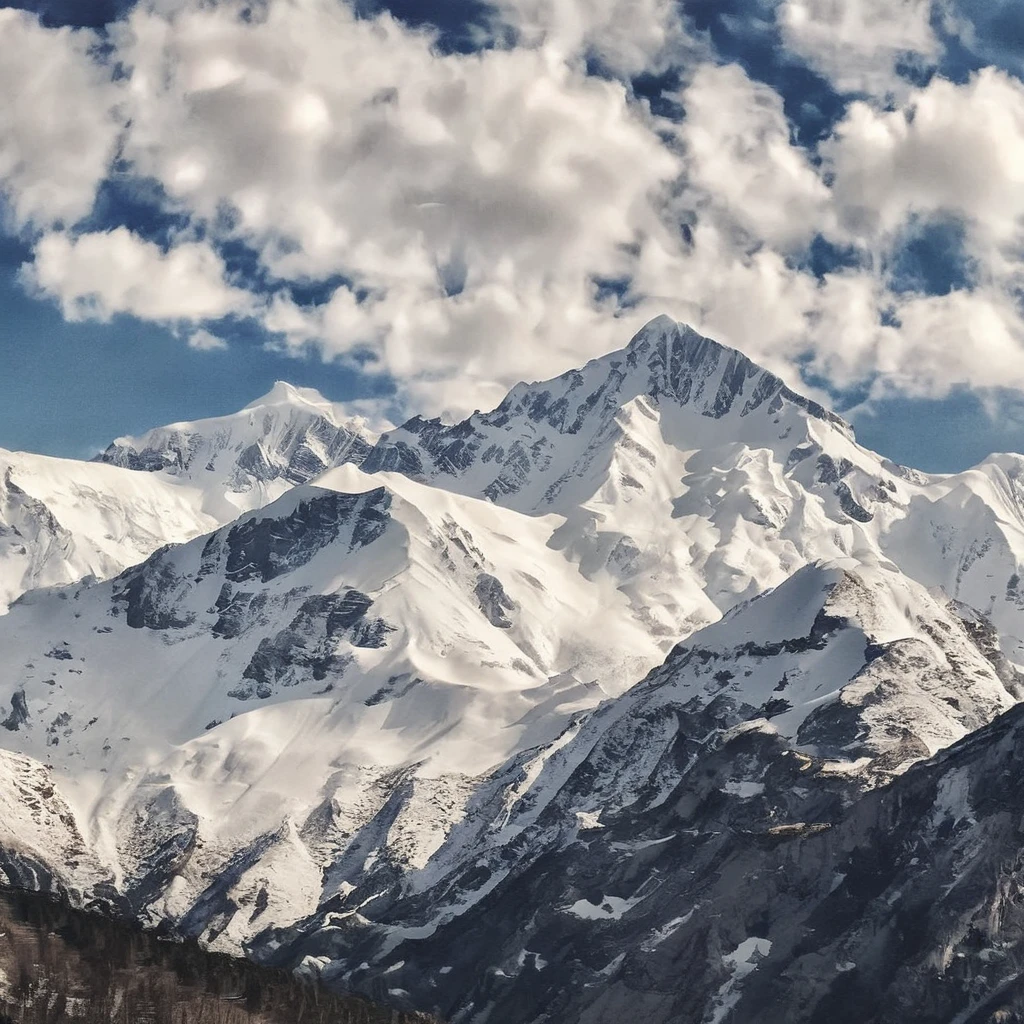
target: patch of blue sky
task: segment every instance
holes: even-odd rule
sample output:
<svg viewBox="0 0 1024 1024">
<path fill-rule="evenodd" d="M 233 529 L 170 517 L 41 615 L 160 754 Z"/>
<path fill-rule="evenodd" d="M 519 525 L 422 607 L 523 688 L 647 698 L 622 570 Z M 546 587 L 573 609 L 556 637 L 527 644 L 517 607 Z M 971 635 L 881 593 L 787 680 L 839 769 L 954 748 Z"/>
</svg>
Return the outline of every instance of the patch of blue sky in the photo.
<svg viewBox="0 0 1024 1024">
<path fill-rule="evenodd" d="M 993 390 L 983 393 L 959 387 L 943 398 L 919 399 L 896 397 L 875 401 L 848 414 L 860 443 L 902 464 L 935 473 L 956 472 L 977 464 L 993 452 L 1020 451 L 1024 445 L 1024 398 L 1019 391 Z"/>
<path fill-rule="evenodd" d="M 739 64 L 751 78 L 768 84 L 781 96 L 796 142 L 809 147 L 829 136 L 845 112 L 847 102 L 824 77 L 814 71 L 784 47 L 775 15 L 777 4 L 762 0 L 684 0 L 681 7 L 695 30 L 706 34 L 721 62 Z"/>
<path fill-rule="evenodd" d="M 817 233 L 804 251 L 792 255 L 789 259 L 790 264 L 795 268 L 812 274 L 820 280 L 827 274 L 846 269 L 853 269 L 861 266 L 865 258 L 856 248 L 837 244 Z"/>
<path fill-rule="evenodd" d="M 683 107 L 676 98 L 682 83 L 682 69 L 677 66 L 671 66 L 657 73 L 642 73 L 632 77 L 630 83 L 634 96 L 647 102 L 653 114 L 675 121 L 681 120 L 684 115 Z M 601 67 L 594 61 L 588 69 L 592 73 L 597 73 Z"/>
<path fill-rule="evenodd" d="M 938 69 L 942 75 L 956 82 L 964 82 L 974 71 L 987 66 L 998 67 L 1018 77 L 1024 76 L 1024 5 L 1018 0 L 958 0 L 950 7 L 937 4 L 933 12 L 933 27 L 945 49 Z"/>
<path fill-rule="evenodd" d="M 829 405 L 852 424 L 859 443 L 898 463 L 932 473 L 948 473 L 960 471 L 977 464 L 994 452 L 1019 450 L 1024 444 L 1024 394 L 1010 389 L 971 390 L 965 387 L 954 388 L 945 396 L 933 398 L 914 398 L 896 395 L 871 399 L 872 380 L 843 390 L 833 389 L 827 380 L 811 371 L 804 360 L 799 360 L 803 384 L 828 392 L 830 398 Z"/>
<path fill-rule="evenodd" d="M 191 328 L 179 330 L 119 315 L 108 322 L 66 322 L 55 304 L 28 296 L 16 280 L 18 267 L 31 256 L 27 246 L 19 240 L 0 237 L 0 362 L 5 382 L 0 410 L 0 446 L 77 458 L 88 457 L 115 437 L 169 422 L 222 414 L 241 408 L 281 379 L 319 390 L 334 401 L 390 395 L 394 389 L 389 379 L 363 374 L 344 364 L 324 361 L 317 355 L 297 358 L 269 345 L 266 333 L 250 321 L 226 320 L 204 326 L 230 343 L 226 350 L 196 351 L 185 345 Z"/>
<path fill-rule="evenodd" d="M 135 5 L 135 0 L 6 0 L 4 6 L 27 10 L 37 14 L 44 25 L 48 27 L 58 27 L 67 26 L 100 29 L 118 19 Z"/>
<path fill-rule="evenodd" d="M 609 277 L 593 276 L 591 280 L 594 301 L 613 310 L 624 310 L 636 305 L 640 297 L 632 292 L 632 279 L 628 277 Z"/>
<path fill-rule="evenodd" d="M 98 188 L 93 208 L 88 216 L 74 226 L 78 233 L 107 231 L 120 226 L 128 227 L 137 234 L 166 248 L 183 232 L 190 229 L 190 217 L 184 210 L 178 209 L 157 181 L 116 170 L 113 174 L 101 182 Z"/>
<path fill-rule="evenodd" d="M 442 52 L 468 53 L 485 48 L 504 38 L 504 32 L 496 18 L 493 6 L 481 0 L 352 0 L 357 14 L 369 18 L 385 10 L 397 19 L 412 27 L 433 29 L 437 35 L 437 47 Z"/>
<path fill-rule="evenodd" d="M 956 219 L 941 218 L 930 220 L 912 219 L 905 229 L 885 269 L 889 287 L 896 293 L 917 292 L 929 295 L 945 295 L 954 290 L 969 288 L 975 281 L 976 266 L 966 249 L 964 224 Z"/>
</svg>

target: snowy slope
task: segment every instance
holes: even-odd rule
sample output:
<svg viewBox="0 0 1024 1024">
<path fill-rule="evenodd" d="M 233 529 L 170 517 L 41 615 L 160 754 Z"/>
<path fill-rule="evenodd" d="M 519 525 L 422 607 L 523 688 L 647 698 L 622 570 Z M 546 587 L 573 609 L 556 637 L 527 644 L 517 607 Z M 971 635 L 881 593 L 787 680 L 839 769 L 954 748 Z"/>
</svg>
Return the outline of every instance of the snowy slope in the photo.
<svg viewBox="0 0 1024 1024">
<path fill-rule="evenodd" d="M 85 835 L 89 866 L 69 873 L 34 831 L 11 827 L 34 841 L 22 853 L 44 863 L 68 886 L 110 882 L 136 913 L 165 915 L 234 949 L 265 930 L 315 913 L 340 895 L 389 891 L 364 921 L 377 920 L 404 893 L 429 904 L 421 938 L 473 906 L 489 890 L 465 885 L 466 865 L 487 863 L 497 883 L 509 844 L 530 834 L 570 775 L 586 779 L 557 828 L 530 839 L 526 861 L 612 803 L 626 804 L 656 775 L 660 787 L 678 785 L 680 773 L 664 768 L 682 715 L 713 708 L 717 735 L 738 727 L 763 729 L 866 787 L 988 722 L 1017 699 L 1017 676 L 1005 674 L 992 638 L 897 572 L 853 564 L 812 566 L 682 644 L 643 685 L 608 703 L 590 720 L 580 717 L 658 660 L 657 646 L 630 621 L 624 596 L 566 568 L 562 554 L 546 543 L 552 523 L 386 475 L 372 478 L 346 466 L 207 537 L 162 551 L 113 581 L 28 596 L 0 626 L 15 685 L 5 719 L 8 748 L 48 763 L 76 822 L 64 844 Z M 731 780 L 739 793 L 759 791 L 749 770 Z M 376 952 L 397 941 L 390 926 Z"/>
<path fill-rule="evenodd" d="M 741 834 L 769 839 L 803 835 L 810 823 L 834 820 L 842 805 L 1012 708 L 1020 693 L 1016 680 L 1002 680 L 989 641 L 920 587 L 888 569 L 847 564 L 812 566 L 683 643 L 644 682 L 575 723 L 552 744 L 511 760 L 479 784 L 467 815 L 428 864 L 399 876 L 351 860 L 333 877 L 347 908 L 361 907 L 342 947 L 332 938 L 333 914 L 311 915 L 289 939 L 303 950 L 331 950 L 326 977 L 342 984 L 368 984 L 381 964 L 415 1002 L 453 1020 L 534 1019 L 508 1016 L 514 1007 L 557 1007 L 573 981 L 602 985 L 600 970 L 581 970 L 579 960 L 606 968 L 622 951 L 651 945 L 694 905 L 651 898 L 662 883 L 635 865 L 637 856 L 674 839 L 675 870 L 688 879 L 704 837 Z M 625 917 L 614 944 L 588 951 L 590 934 Z M 603 868 L 580 878 L 576 867 L 596 842 Z M 706 927 L 721 911 L 713 907 L 692 922 Z M 505 979 L 480 981 L 481 962 Z M 535 955 L 547 964 L 541 977 L 527 967 Z M 271 951 L 279 937 L 262 936 L 254 946 Z M 455 939 L 463 931 L 474 936 L 466 947 Z M 602 840 L 618 821 L 615 844 Z"/>
<path fill-rule="evenodd" d="M 360 420 L 346 418 L 341 406 L 329 402 L 316 392 L 279 382 L 270 392 L 234 415 L 155 428 L 140 438 L 120 438 L 91 463 L 0 450 L 0 614 L 23 592 L 40 587 L 67 584 L 89 576 L 107 578 L 138 562 L 164 544 L 182 542 L 232 520 L 241 512 L 262 506 L 332 465 L 362 461 L 374 437 Z"/>
<path fill-rule="evenodd" d="M 360 908 L 340 935 L 338 911 L 309 918 L 297 929 L 262 936 L 261 955 L 280 962 L 281 950 L 327 953 L 326 975 L 338 983 L 369 986 L 382 968 L 391 984 L 458 1024 L 481 1021 L 610 1024 L 633 1018 L 649 1024 L 741 1024 L 993 1021 L 1014 1020 L 1024 1008 L 1019 934 L 1021 706 L 881 787 L 864 791 L 862 777 L 794 747 L 762 719 L 735 726 L 734 710 L 719 700 L 679 703 L 681 674 L 667 668 L 598 713 L 545 761 L 546 796 L 520 816 L 524 830 L 502 834 L 509 857 L 479 829 L 481 844 L 426 889 L 368 901 L 369 889 L 353 888 L 345 903 Z M 497 813 L 501 789 L 479 812 Z"/>
<path fill-rule="evenodd" d="M 218 525 L 216 519 L 202 510 L 202 497 L 196 489 L 181 486 L 160 476 L 138 474 L 119 468 L 0 450 L 0 614 L 23 592 L 41 587 L 64 585 L 87 576 L 108 577 L 141 560 L 162 544 L 189 539 Z"/>
<path fill-rule="evenodd" d="M 3 717 L 8 747 L 54 765 L 81 824 L 118 878 L 137 870 L 136 845 L 162 841 L 156 825 L 143 837 L 121 834 L 153 799 L 174 809 L 169 820 L 193 821 L 207 856 L 222 864 L 259 837 L 296 827 L 328 798 L 341 816 L 360 821 L 373 813 L 373 793 L 386 800 L 398 775 L 442 790 L 450 806 L 432 811 L 437 824 L 425 830 L 417 795 L 406 810 L 406 853 L 412 863 L 425 860 L 459 812 L 474 777 L 516 751 L 553 740 L 576 713 L 622 691 L 662 657 L 657 641 L 629 615 L 628 602 L 609 580 L 587 580 L 547 543 L 555 524 L 390 476 L 368 477 L 353 467 L 343 467 L 206 537 L 164 550 L 112 581 L 26 596 L 4 620 L 5 680 L 11 688 Z M 300 842 L 306 886 L 320 892 L 312 853 Z"/>
<path fill-rule="evenodd" d="M 452 426 L 416 419 L 376 439 L 317 394 L 282 385 L 234 416 L 158 429 L 35 486 L 57 526 L 37 530 L 21 558 L 64 567 L 65 576 L 21 575 L 19 587 L 113 574 L 156 549 L 163 520 L 183 532 L 173 543 L 113 578 L 25 595 L 0 622 L 0 737 L 12 756 L 0 776 L 9 814 L 0 846 L 18 853 L 2 870 L 93 894 L 226 948 L 291 965 L 308 954 L 328 979 L 378 992 L 381 968 L 396 996 L 455 1020 L 527 1021 L 527 1007 L 617 975 L 626 949 L 676 932 L 692 905 L 653 901 L 634 919 L 653 884 L 631 859 L 669 836 L 679 872 L 711 871 L 702 843 L 732 857 L 734 845 L 808 835 L 876 787 L 990 722 L 1021 699 L 1024 661 L 1024 458 L 1002 454 L 963 474 L 929 477 L 859 447 L 848 425 L 735 352 L 661 317 L 618 351 L 552 381 L 517 386 L 497 409 Z M 731 971 L 697 1007 L 657 1003 L 668 1019 L 724 1019 L 766 937 L 749 931 L 722 953 Z M 134 538 L 136 556 L 80 570 L 67 552 L 104 533 Z M 51 459 L 7 491 L 8 520 L 47 522 L 23 496 Z M 103 501 L 72 494 L 101 475 L 129 529 L 111 531 Z M 598 839 L 589 883 L 572 866 L 611 820 L 615 842 Z M 157 512 L 156 494 L 180 497 L 181 513 Z M 581 994 L 561 1009 L 569 1022 L 587 1001 Z M 595 922 L 611 937 L 593 947 Z"/>
</svg>

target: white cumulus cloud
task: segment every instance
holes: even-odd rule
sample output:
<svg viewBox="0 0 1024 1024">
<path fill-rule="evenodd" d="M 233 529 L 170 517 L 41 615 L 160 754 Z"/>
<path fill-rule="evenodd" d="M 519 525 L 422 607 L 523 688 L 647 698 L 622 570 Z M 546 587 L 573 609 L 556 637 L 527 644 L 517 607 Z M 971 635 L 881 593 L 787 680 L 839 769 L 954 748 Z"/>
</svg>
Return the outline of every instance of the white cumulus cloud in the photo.
<svg viewBox="0 0 1024 1024">
<path fill-rule="evenodd" d="M 229 347 L 226 341 L 206 329 L 200 328 L 192 332 L 188 338 L 188 346 L 193 349 L 199 351 L 212 351 L 225 350 Z"/>
<path fill-rule="evenodd" d="M 777 11 L 789 47 L 843 88 L 867 94 L 849 103 L 832 136 L 816 149 L 797 145 L 781 96 L 737 66 L 719 63 L 684 33 L 676 5 L 662 0 L 498 0 L 495 45 L 469 54 L 444 52 L 430 32 L 410 28 L 386 14 L 363 19 L 338 0 L 282 0 L 252 7 L 237 0 L 149 0 L 113 27 L 104 57 L 88 34 L 44 29 L 28 15 L 0 12 L 26 49 L 49 61 L 67 104 L 26 66 L 36 99 L 22 111 L 0 111 L 0 183 L 20 223 L 42 230 L 24 278 L 75 319 L 122 314 L 191 326 L 181 334 L 193 348 L 216 349 L 224 342 L 202 324 L 230 314 L 253 317 L 287 351 L 343 360 L 393 378 L 407 410 L 455 414 L 495 405 L 515 381 L 552 375 L 621 344 L 648 317 L 667 311 L 793 378 L 798 360 L 834 383 L 938 394 L 956 383 L 1024 382 L 1020 306 L 1024 160 L 1024 85 L 991 68 L 960 84 L 938 78 L 916 88 L 897 75 L 902 60 L 935 58 L 927 2 L 788 0 Z M 962 225 L 972 282 L 944 296 L 895 291 L 886 271 L 912 226 L 949 219 Z M 145 178 L 183 225 L 168 247 L 146 240 L 142 224 L 100 230 L 73 221 L 86 215 L 117 147 L 119 173 Z M 674 122 L 656 115 L 630 92 L 627 75 L 681 63 L 684 83 L 672 97 L 685 115 Z M 808 267 L 807 247 L 819 237 L 855 254 L 851 265 L 817 277 Z M 224 264 L 225 245 L 247 248 L 256 274 L 232 278 Z M 78 164 L 43 159 L 73 145 L 83 150 Z"/>
<path fill-rule="evenodd" d="M 929 65 L 939 57 L 941 46 L 932 27 L 932 0 L 784 0 L 776 12 L 786 45 L 834 83 L 841 92 L 863 92 L 876 95 L 905 91 L 907 85 L 899 73 L 901 64 Z"/>
<path fill-rule="evenodd" d="M 937 77 L 926 87 L 913 91 L 902 104 L 891 110 L 861 102 L 853 103 L 822 152 L 834 177 L 833 194 L 837 213 L 848 237 L 870 246 L 886 245 L 913 215 L 963 219 L 976 253 L 994 273 L 1006 268 L 1003 257 L 1017 264 L 1024 205 L 1024 83 L 996 69 L 984 69 L 962 85 Z"/>
<path fill-rule="evenodd" d="M 781 97 L 769 86 L 753 81 L 738 65 L 705 65 L 698 68 L 679 97 L 686 114 L 677 132 L 687 154 L 687 180 L 692 190 L 687 197 L 698 212 L 710 206 L 719 219 L 726 219 L 753 241 L 765 242 L 782 251 L 800 247 L 830 222 L 830 193 L 809 161 L 807 152 L 792 143 L 790 126 L 784 113 Z"/>
<path fill-rule="evenodd" d="M 0 93 L 5 99 L 0 105 L 0 189 L 5 191 L 15 228 L 31 223 L 43 226 L 78 220 L 90 211 L 98 185 L 104 179 L 115 150 L 121 122 L 116 110 L 120 93 L 107 66 L 95 55 L 96 37 L 86 30 L 45 29 L 32 14 L 9 8 L 0 8 Z"/>
<path fill-rule="evenodd" d="M 122 226 L 111 231 L 85 233 L 75 236 L 54 232 L 41 237 L 35 248 L 35 258 L 23 271 L 31 286 L 58 301 L 66 318 L 73 320 L 94 319 L 106 320 L 119 313 L 128 313 L 143 319 L 162 321 L 211 319 L 246 310 L 252 302 L 247 293 L 227 283 L 222 259 L 207 243 L 185 242 L 164 251 L 154 243 L 145 240 Z"/>
<path fill-rule="evenodd" d="M 595 78 L 549 45 L 440 55 L 429 37 L 386 17 L 361 21 L 344 5 L 316 0 L 291 0 L 267 7 L 263 19 L 242 19 L 239 4 L 183 6 L 173 14 L 137 9 L 119 32 L 118 53 L 130 71 L 128 108 L 132 126 L 123 149 L 140 173 L 156 178 L 197 221 L 215 227 L 226 209 L 232 212 L 225 232 L 255 248 L 269 273 L 284 281 L 344 277 L 346 281 L 325 306 L 300 310 L 282 287 L 267 323 L 299 347 L 313 340 L 332 355 L 368 348 L 380 369 L 393 373 L 433 409 L 464 407 L 491 398 L 520 377 L 558 371 L 578 360 L 582 347 L 613 347 L 623 332 L 593 300 L 595 278 L 627 278 L 648 239 L 666 233 L 659 197 L 680 174 L 680 157 L 665 145 L 653 120 L 619 82 Z"/>
</svg>

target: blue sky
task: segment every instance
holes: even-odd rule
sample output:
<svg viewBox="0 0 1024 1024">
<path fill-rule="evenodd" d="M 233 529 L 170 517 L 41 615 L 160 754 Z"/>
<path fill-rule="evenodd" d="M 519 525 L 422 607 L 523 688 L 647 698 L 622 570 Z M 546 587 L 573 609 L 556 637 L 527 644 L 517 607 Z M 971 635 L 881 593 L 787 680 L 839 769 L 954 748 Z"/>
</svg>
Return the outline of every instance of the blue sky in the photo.
<svg viewBox="0 0 1024 1024">
<path fill-rule="evenodd" d="M 235 327 L 231 349 L 206 352 L 190 350 L 173 330 L 129 316 L 118 316 L 108 323 L 66 321 L 55 304 L 28 296 L 16 276 L 28 253 L 25 246 L 8 238 L 0 242 L 0 363 L 8 369 L 0 383 L 0 446 L 76 458 L 89 458 L 117 436 L 141 432 L 152 426 L 235 411 L 269 390 L 275 380 L 285 379 L 299 386 L 314 387 L 340 402 L 390 392 L 388 380 L 361 378 L 349 368 L 311 355 L 304 359 L 265 349 L 261 332 Z"/>
<path fill-rule="evenodd" d="M 735 346 L 848 411 L 864 444 L 930 471 L 963 469 L 993 450 L 1024 449 L 1024 329 L 1021 310 L 1023 201 L 1014 172 L 1024 150 L 1024 10 L 1012 3 L 934 0 L 686 0 L 508 0 L 431 3 L 420 0 L 272 0 L 268 3 L 94 0 L 45 0 L 0 10 L 7 92 L 20 102 L 0 117 L 0 359 L 0 445 L 83 458 L 118 434 L 237 409 L 282 378 L 392 418 L 419 411 L 453 416 L 493 405 L 516 379 L 548 376 L 622 344 L 645 318 L 664 310 Z"/>
</svg>

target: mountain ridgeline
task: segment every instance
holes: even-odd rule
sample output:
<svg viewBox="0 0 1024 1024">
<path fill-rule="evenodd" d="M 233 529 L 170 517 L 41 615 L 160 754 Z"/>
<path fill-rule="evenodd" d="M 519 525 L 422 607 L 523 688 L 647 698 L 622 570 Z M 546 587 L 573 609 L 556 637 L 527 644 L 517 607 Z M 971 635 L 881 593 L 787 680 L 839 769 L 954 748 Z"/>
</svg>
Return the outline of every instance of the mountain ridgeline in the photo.
<svg viewBox="0 0 1024 1024">
<path fill-rule="evenodd" d="M 861 448 L 847 424 L 741 354 L 660 317 L 619 350 L 546 382 L 517 385 L 497 408 L 453 425 L 417 418 L 378 436 L 314 392 L 281 384 L 239 413 L 119 439 L 91 464 L 0 452 L 0 594 L 11 607 L 0 619 L 0 873 L 12 885 L 55 892 L 216 950 L 460 1024 L 611 1024 L 631 1015 L 646 1022 L 1007 1021 L 1021 1018 L 1018 758 L 1024 666 L 1024 457 L 1003 453 L 957 475 L 926 475 Z"/>
</svg>

